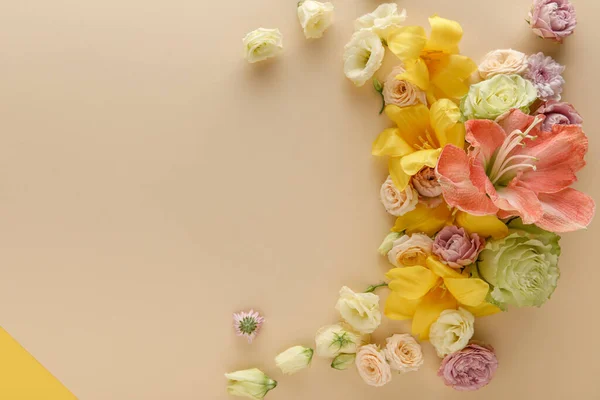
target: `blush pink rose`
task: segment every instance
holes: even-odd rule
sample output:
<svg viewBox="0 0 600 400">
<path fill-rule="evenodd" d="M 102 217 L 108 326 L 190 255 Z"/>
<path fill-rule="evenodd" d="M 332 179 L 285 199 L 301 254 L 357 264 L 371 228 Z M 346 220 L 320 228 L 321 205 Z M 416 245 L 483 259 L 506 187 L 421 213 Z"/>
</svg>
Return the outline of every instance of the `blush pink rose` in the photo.
<svg viewBox="0 0 600 400">
<path fill-rule="evenodd" d="M 451 387 L 459 391 L 472 391 L 477 390 L 485 386 L 491 381 L 494 376 L 498 366 L 498 362 L 494 350 L 491 346 L 482 346 L 472 343 L 467 346 L 461 351 L 448 355 L 443 361 L 438 371 L 438 376 L 442 377 L 446 385 Z"/>
<path fill-rule="evenodd" d="M 561 44 L 564 38 L 572 34 L 577 24 L 576 12 L 574 7 L 569 0 L 534 0 L 532 8 L 529 15 L 529 23 L 534 33 L 542 38 L 552 40 Z"/>
<path fill-rule="evenodd" d="M 460 268 L 474 263 L 485 245 L 485 241 L 475 233 L 470 235 L 462 228 L 454 226 L 447 226 L 438 233 L 433 244 L 433 253 L 439 257 L 441 261 L 453 268 Z"/>
<path fill-rule="evenodd" d="M 441 204 L 443 200 L 442 193 L 442 189 L 435 173 L 435 169 L 429 167 L 425 167 L 412 177 L 411 181 L 414 188 L 417 192 L 419 196 L 419 202 L 426 205 L 431 208 L 435 208 Z"/>
<path fill-rule="evenodd" d="M 540 114 L 546 117 L 542 123 L 542 130 L 546 132 L 552 132 L 552 125 L 580 125 L 584 122 L 581 116 L 570 103 L 553 101 L 552 100 L 543 104 L 535 111 L 533 115 L 537 115 Z"/>
</svg>

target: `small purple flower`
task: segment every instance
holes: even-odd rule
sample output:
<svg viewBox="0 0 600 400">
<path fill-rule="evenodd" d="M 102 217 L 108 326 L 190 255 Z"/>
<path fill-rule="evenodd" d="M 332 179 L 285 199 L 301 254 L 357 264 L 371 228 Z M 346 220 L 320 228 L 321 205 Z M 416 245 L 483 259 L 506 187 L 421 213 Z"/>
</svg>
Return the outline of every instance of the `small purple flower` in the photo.
<svg viewBox="0 0 600 400">
<path fill-rule="evenodd" d="M 246 337 L 249 343 L 252 343 L 253 339 L 257 336 L 261 327 L 265 320 L 259 313 L 254 311 L 255 310 L 251 310 L 247 312 L 241 312 L 233 314 L 234 323 L 234 327 L 236 331 L 237 336 L 241 336 Z"/>
<path fill-rule="evenodd" d="M 462 228 L 454 226 L 447 226 L 438 233 L 433 244 L 433 253 L 439 257 L 444 263 L 453 268 L 460 268 L 474 263 L 485 245 L 485 241 L 475 233 L 470 235 Z"/>
<path fill-rule="evenodd" d="M 566 80 L 560 75 L 564 72 L 565 67 L 556 62 L 552 57 L 546 56 L 541 52 L 531 55 L 528 59 L 529 69 L 525 77 L 533 83 L 538 92 L 538 98 L 544 101 L 553 100 L 560 100 L 563 88 L 562 87 Z"/>
<path fill-rule="evenodd" d="M 551 132 L 553 125 L 580 125 L 583 123 L 583 119 L 579 113 L 575 109 L 572 104 L 564 102 L 548 101 L 540 106 L 534 113 L 533 115 L 545 115 L 545 119 L 542 124 L 542 131 Z"/>
<path fill-rule="evenodd" d="M 472 343 L 462 350 L 449 355 L 443 360 L 438 372 L 438 376 L 442 377 L 446 385 L 458 391 L 475 391 L 487 385 L 493 378 L 498 366 L 498 362 L 494 350 L 491 346 L 482 346 Z"/>
<path fill-rule="evenodd" d="M 532 8 L 529 15 L 529 23 L 534 33 L 542 38 L 552 40 L 561 44 L 564 38 L 572 34 L 577 24 L 576 12 L 574 7 L 569 0 L 534 0 Z"/>
</svg>

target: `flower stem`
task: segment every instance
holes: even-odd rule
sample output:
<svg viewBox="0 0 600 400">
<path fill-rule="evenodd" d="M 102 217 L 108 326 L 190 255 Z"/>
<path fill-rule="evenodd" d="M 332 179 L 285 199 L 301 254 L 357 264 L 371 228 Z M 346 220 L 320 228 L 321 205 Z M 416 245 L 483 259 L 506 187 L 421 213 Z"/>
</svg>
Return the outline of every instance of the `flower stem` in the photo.
<svg viewBox="0 0 600 400">
<path fill-rule="evenodd" d="M 381 287 L 388 287 L 388 284 L 384 282 L 376 285 L 373 285 L 369 286 L 365 292 L 366 293 L 374 293 L 376 289 L 377 289 Z"/>
</svg>

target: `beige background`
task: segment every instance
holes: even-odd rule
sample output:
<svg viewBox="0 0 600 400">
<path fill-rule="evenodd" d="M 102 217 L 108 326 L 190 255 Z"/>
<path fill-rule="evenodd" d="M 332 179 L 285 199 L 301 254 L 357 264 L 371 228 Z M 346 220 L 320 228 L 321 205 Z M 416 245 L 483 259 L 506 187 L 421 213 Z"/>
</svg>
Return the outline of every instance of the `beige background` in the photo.
<svg viewBox="0 0 600 400">
<path fill-rule="evenodd" d="M 562 279 L 553 299 L 541 309 L 523 309 L 477 321 L 476 338 L 495 345 L 501 365 L 494 383 L 478 393 L 461 394 L 446 388 L 435 374 L 439 362 L 429 344 L 424 345 L 427 361 L 422 371 L 397 377 L 382 389 L 368 388 L 353 371 L 331 371 L 326 360 L 316 359 L 311 370 L 283 378 L 271 359 L 292 344 L 311 344 L 315 329 L 337 320 L 333 307 L 340 287 L 345 284 L 358 290 L 381 280 L 387 265 L 375 251 L 392 222 L 378 202 L 378 189 L 386 173 L 384 163 L 369 156 L 371 142 L 388 121 L 377 115 L 379 99 L 369 86 L 357 89 L 343 77 L 341 57 L 355 18 L 381 3 L 373 0 L 334 0 L 337 22 L 320 42 L 304 40 L 295 15 L 295 0 L 53 0 L 4 1 L 0 14 L 0 305 L 0 323 L 83 400 L 226 400 L 224 372 L 258 365 L 281 383 L 269 400 L 351 399 L 599 399 L 597 284 L 600 276 L 594 249 L 600 236 L 598 221 L 587 231 L 563 236 Z M 581 26 L 562 48 L 535 38 L 524 22 L 529 0 L 403 0 L 411 24 L 426 24 L 426 17 L 434 13 L 460 20 L 465 30 L 462 51 L 477 60 L 490 49 L 511 47 L 527 52 L 545 50 L 567 65 L 565 99 L 574 103 L 584 116 L 590 140 L 589 165 L 576 184 L 598 198 L 600 190 L 593 182 L 600 169 L 599 115 L 596 102 L 600 61 L 597 51 L 599 3 L 594 0 L 576 1 Z M 285 54 L 274 62 L 250 66 L 240 57 L 242 36 L 258 26 L 281 28 L 285 36 Z M 251 347 L 232 333 L 231 312 L 254 306 L 269 319 L 261 335 Z M 408 324 L 387 322 L 374 337 L 380 343 L 390 332 L 407 332 Z"/>
</svg>

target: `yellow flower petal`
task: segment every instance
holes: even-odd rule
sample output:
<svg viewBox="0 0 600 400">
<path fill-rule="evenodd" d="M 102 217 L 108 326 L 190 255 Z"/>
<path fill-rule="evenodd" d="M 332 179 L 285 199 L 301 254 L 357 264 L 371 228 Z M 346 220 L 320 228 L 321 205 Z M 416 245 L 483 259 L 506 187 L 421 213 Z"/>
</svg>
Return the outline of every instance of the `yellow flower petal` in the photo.
<svg viewBox="0 0 600 400">
<path fill-rule="evenodd" d="M 436 149 L 420 150 L 412 153 L 406 156 L 402 157 L 401 162 L 402 168 L 406 174 L 412 176 L 418 173 L 423 167 L 428 166 L 432 168 L 435 168 L 442 150 L 440 147 Z"/>
<path fill-rule="evenodd" d="M 463 149 L 465 142 L 465 129 L 464 125 L 460 120 L 462 116 L 460 109 L 455 103 L 448 99 L 441 99 L 431 105 L 430 114 L 431 125 L 435 132 L 441 148 L 448 144 L 452 144 Z"/>
<path fill-rule="evenodd" d="M 419 232 L 432 236 L 441 230 L 447 223 L 451 217 L 451 211 L 445 203 L 442 203 L 441 205 L 433 209 L 428 208 L 426 205 L 422 204 L 417 205 L 416 209 L 400 217 L 398 217 L 392 231 L 397 232 L 401 232 L 405 231 L 408 234 Z"/>
<path fill-rule="evenodd" d="M 403 27 L 393 32 L 387 39 L 388 48 L 399 58 L 404 62 L 417 59 L 421 53 L 427 41 L 427 37 L 424 28 L 420 26 L 410 26 L 408 27 Z"/>
<path fill-rule="evenodd" d="M 457 305 L 456 301 L 449 292 L 440 287 L 438 287 L 427 294 L 421 301 L 417 307 L 414 314 L 412 324 L 412 335 L 419 335 L 421 340 L 427 340 L 429 337 L 429 331 L 431 326 L 443 311 L 449 309 L 456 309 Z"/>
<path fill-rule="evenodd" d="M 408 82 L 412 83 L 418 87 L 422 90 L 427 91 L 429 88 L 429 71 L 426 64 L 423 59 L 417 58 L 416 60 L 407 62 L 404 63 L 405 72 L 396 76 L 396 79 L 400 80 L 404 80 Z"/>
<path fill-rule="evenodd" d="M 372 154 L 376 156 L 388 156 L 397 157 L 412 153 L 415 150 L 399 136 L 399 130 L 396 128 L 390 128 L 383 131 L 374 142 L 372 148 Z"/>
<path fill-rule="evenodd" d="M 449 54 L 455 54 L 459 52 L 458 45 L 462 39 L 463 31 L 461 26 L 457 21 L 449 20 L 435 15 L 429 18 L 429 22 L 431 26 L 431 32 L 430 37 L 426 44 L 425 49 L 427 51 L 440 51 Z"/>
<path fill-rule="evenodd" d="M 464 279 L 463 275 L 456 270 L 442 263 L 437 257 L 433 256 L 429 256 L 426 261 L 427 267 L 438 276 L 444 279 L 449 278 L 460 279 Z"/>
<path fill-rule="evenodd" d="M 394 320 L 405 320 L 412 319 L 415 312 L 416 308 L 420 301 L 420 299 L 414 300 L 410 300 L 405 298 L 401 296 L 396 292 L 391 291 L 388 296 L 385 305 L 384 312 L 387 317 Z"/>
<path fill-rule="evenodd" d="M 437 91 L 436 95 L 440 97 L 439 93 L 448 98 L 457 99 L 465 95 L 469 89 L 469 84 L 468 80 L 472 74 L 477 70 L 477 65 L 468 57 L 456 54 L 443 57 L 435 61 L 433 68 L 430 63 L 430 80 L 432 85 L 435 86 Z"/>
<path fill-rule="evenodd" d="M 494 215 L 480 216 L 475 216 L 464 212 L 460 211 L 456 214 L 455 221 L 456 225 L 465 229 L 470 234 L 476 233 L 482 237 L 492 237 L 495 239 L 505 238 L 508 234 L 508 227 Z"/>
<path fill-rule="evenodd" d="M 414 147 L 423 145 L 423 141 L 418 138 L 426 139 L 425 131 L 430 127 L 430 113 L 428 107 L 422 104 L 408 107 L 399 107 L 395 105 L 390 105 L 386 106 L 385 111 L 386 115 L 397 125 L 400 137 L 410 145 Z"/>
<path fill-rule="evenodd" d="M 466 279 L 462 278 L 458 279 L 454 278 L 445 278 L 444 281 L 445 285 L 459 303 L 473 307 L 478 306 L 484 302 L 489 290 L 489 285 L 483 280 L 476 278 L 468 278 Z"/>
<path fill-rule="evenodd" d="M 391 290 L 410 300 L 415 300 L 422 297 L 431 290 L 438 281 L 439 277 L 425 267 L 421 266 L 410 266 L 412 267 L 395 268 L 393 274 L 394 278 L 388 285 Z"/>
<path fill-rule="evenodd" d="M 502 312 L 502 310 L 496 306 L 491 304 L 487 302 L 483 302 L 478 306 L 474 307 L 470 307 L 465 305 L 464 308 L 470 312 L 476 317 L 482 317 Z"/>
<path fill-rule="evenodd" d="M 410 176 L 405 173 L 402 167 L 401 162 L 401 158 L 397 157 L 392 157 L 389 161 L 389 173 L 391 177 L 394 184 L 398 190 L 403 191 L 408 185 L 410 181 Z"/>
</svg>

